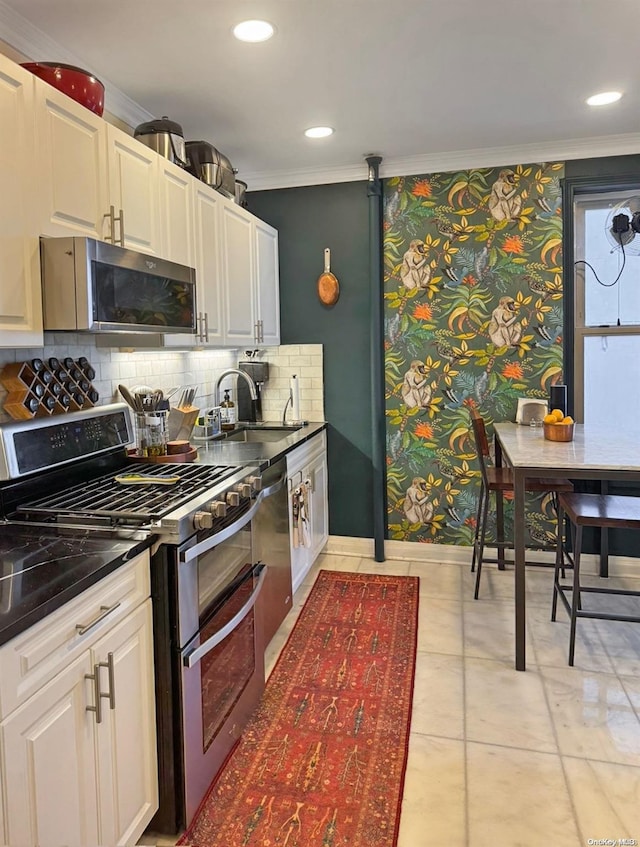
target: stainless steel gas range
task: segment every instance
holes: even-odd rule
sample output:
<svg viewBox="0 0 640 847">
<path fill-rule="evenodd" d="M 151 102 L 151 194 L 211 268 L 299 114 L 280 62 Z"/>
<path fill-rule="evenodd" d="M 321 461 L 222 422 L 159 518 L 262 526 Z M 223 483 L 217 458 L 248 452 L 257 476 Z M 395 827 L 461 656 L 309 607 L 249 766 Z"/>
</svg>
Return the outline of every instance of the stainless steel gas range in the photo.
<svg viewBox="0 0 640 847">
<path fill-rule="evenodd" d="M 196 464 L 129 464 L 126 451 L 134 438 L 129 408 L 121 403 L 58 417 L 0 426 L 0 519 L 4 522 L 66 527 L 71 531 L 121 534 L 131 529 L 153 537 L 151 575 L 154 621 L 160 808 L 151 828 L 174 833 L 189 823 L 206 792 L 258 702 L 264 686 L 264 647 L 256 604 L 266 575 L 266 564 L 254 560 L 253 520 L 262 500 L 280 489 L 284 479 L 262 491 L 260 468 Z"/>
</svg>

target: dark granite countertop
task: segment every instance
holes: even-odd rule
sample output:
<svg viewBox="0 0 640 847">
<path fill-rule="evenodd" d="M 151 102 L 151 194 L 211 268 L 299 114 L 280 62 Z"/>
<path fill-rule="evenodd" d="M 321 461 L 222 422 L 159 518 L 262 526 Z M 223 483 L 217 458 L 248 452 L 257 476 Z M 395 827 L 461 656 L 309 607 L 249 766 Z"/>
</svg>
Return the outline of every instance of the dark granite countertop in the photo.
<svg viewBox="0 0 640 847">
<path fill-rule="evenodd" d="M 122 532 L 116 536 L 92 530 L 86 534 L 81 530 L 47 528 L 18 524 L 0 524 L 0 644 L 5 643 L 100 580 L 151 545 L 155 537 L 141 532 Z"/>
<path fill-rule="evenodd" d="M 293 430 L 283 438 L 276 441 L 261 442 L 257 441 L 246 443 L 223 439 L 206 442 L 193 440 L 192 442 L 198 449 L 198 457 L 196 461 L 207 464 L 242 465 L 258 465 L 263 469 L 274 463 L 291 451 L 319 433 L 327 427 L 326 422 L 309 422 L 297 430 Z M 279 427 L 279 422 L 264 421 L 257 424 L 248 424 L 253 432 L 261 428 Z M 240 429 L 244 426 L 240 422 L 236 429 Z"/>
</svg>

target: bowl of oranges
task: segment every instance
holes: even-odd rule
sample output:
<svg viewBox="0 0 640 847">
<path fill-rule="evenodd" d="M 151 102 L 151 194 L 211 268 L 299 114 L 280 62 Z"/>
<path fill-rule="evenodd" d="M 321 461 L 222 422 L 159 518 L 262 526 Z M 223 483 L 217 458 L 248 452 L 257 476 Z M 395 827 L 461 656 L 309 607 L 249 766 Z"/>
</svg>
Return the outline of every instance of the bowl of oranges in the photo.
<svg viewBox="0 0 640 847">
<path fill-rule="evenodd" d="M 566 416 L 562 410 L 558 409 L 554 409 L 543 418 L 544 438 L 547 440 L 559 442 L 569 442 L 573 440 L 574 434 L 574 419 L 570 416 Z"/>
</svg>

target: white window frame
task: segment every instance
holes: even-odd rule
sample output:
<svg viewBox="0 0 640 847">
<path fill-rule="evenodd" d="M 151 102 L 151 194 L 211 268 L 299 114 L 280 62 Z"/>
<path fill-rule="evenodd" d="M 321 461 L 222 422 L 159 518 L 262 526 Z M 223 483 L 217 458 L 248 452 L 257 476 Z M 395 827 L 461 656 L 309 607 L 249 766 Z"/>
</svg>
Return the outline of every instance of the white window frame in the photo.
<svg viewBox="0 0 640 847">
<path fill-rule="evenodd" d="M 614 336 L 623 336 L 640 335 L 640 324 L 602 327 L 598 326 L 585 326 L 585 289 L 586 273 L 592 273 L 585 265 L 574 265 L 573 284 L 574 313 L 573 330 L 573 362 L 574 384 L 573 398 L 574 418 L 579 421 L 584 421 L 584 353 L 585 337 L 592 336 L 606 338 Z M 574 263 L 584 259 L 585 253 L 583 216 L 581 212 L 590 205 L 594 208 L 601 208 L 603 203 L 613 199 L 621 201 L 633 193 L 640 193 L 640 182 L 635 188 L 612 186 L 608 190 L 586 189 L 574 195 L 572 212 L 573 222 Z"/>
</svg>

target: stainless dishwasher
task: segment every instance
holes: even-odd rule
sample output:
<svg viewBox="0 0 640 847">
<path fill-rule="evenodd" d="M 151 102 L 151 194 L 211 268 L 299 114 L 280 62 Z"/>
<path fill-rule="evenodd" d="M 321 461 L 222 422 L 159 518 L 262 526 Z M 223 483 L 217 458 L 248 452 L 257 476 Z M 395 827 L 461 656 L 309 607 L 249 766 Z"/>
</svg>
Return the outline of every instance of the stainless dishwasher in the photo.
<svg viewBox="0 0 640 847">
<path fill-rule="evenodd" d="M 254 542 L 254 557 L 257 562 L 268 562 L 267 574 L 258 604 L 259 612 L 262 617 L 264 632 L 264 642 L 265 648 L 292 607 L 292 584 L 288 504 L 286 478 L 286 460 L 283 458 L 262 472 L 263 499 L 253 520 Z"/>
</svg>

